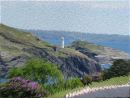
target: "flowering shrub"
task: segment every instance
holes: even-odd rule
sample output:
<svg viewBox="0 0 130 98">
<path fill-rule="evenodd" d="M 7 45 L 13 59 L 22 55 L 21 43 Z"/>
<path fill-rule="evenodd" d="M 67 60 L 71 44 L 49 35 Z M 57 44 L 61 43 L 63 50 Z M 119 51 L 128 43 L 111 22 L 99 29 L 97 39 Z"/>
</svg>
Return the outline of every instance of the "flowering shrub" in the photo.
<svg viewBox="0 0 130 98">
<path fill-rule="evenodd" d="M 29 59 L 25 65 L 20 67 L 11 68 L 8 73 L 8 78 L 19 77 L 17 76 L 24 77 L 26 79 L 33 80 L 31 81 L 36 81 L 44 86 L 43 88 L 47 89 L 47 92 L 48 90 L 50 94 L 51 94 L 57 91 L 57 92 L 61 90 L 59 88 L 62 88 L 63 86 L 61 87 L 61 81 L 63 84 L 63 79 L 61 71 L 59 70 L 57 66 L 47 60 L 43 59 L 36 58 L 32 58 L 30 59 Z"/>
<path fill-rule="evenodd" d="M 28 80 L 26 80 L 20 77 L 14 77 L 16 78 L 12 78 L 7 84 L 1 86 L 0 89 L 0 96 L 3 98 L 39 98 L 43 97 L 47 95 L 47 91 L 46 93 L 44 89 L 43 91 L 43 89 L 38 83 Z"/>
</svg>

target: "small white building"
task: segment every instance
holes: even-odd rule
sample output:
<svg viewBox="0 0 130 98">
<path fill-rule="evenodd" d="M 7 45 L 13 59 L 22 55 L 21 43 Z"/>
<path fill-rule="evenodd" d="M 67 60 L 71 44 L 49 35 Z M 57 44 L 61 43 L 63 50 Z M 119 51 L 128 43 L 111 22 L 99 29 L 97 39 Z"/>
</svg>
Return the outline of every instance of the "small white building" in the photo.
<svg viewBox="0 0 130 98">
<path fill-rule="evenodd" d="M 61 48 L 64 48 L 64 37 L 61 37 Z"/>
</svg>

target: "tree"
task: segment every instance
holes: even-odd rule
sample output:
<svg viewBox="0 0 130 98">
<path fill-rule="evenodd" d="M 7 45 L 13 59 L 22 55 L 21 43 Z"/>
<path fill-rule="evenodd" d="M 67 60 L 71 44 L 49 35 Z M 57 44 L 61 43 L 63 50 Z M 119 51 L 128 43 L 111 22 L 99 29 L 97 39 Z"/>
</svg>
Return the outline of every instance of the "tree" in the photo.
<svg viewBox="0 0 130 98">
<path fill-rule="evenodd" d="M 114 62 L 109 71 L 110 71 L 110 73 L 114 76 L 119 76 L 128 75 L 129 71 L 129 67 L 127 61 L 123 60 L 118 60 Z"/>
<path fill-rule="evenodd" d="M 110 69 L 104 71 L 104 78 L 107 79 L 114 77 L 123 76 L 124 75 L 128 75 L 130 71 L 130 62 L 128 61 L 123 60 L 119 59 L 121 60 L 116 60 L 110 68 Z"/>
</svg>

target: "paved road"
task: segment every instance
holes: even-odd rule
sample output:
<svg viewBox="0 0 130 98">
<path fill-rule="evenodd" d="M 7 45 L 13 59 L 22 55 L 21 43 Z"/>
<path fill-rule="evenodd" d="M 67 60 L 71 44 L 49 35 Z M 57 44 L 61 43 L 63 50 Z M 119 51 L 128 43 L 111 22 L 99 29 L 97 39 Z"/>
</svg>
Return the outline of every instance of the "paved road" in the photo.
<svg viewBox="0 0 130 98">
<path fill-rule="evenodd" d="M 94 92 L 82 94 L 77 96 L 71 98 L 117 98 L 115 97 L 122 98 L 130 98 L 129 93 L 129 91 L 130 87 L 126 86 L 127 87 L 120 87 L 111 89 L 99 90 L 98 90 Z"/>
</svg>

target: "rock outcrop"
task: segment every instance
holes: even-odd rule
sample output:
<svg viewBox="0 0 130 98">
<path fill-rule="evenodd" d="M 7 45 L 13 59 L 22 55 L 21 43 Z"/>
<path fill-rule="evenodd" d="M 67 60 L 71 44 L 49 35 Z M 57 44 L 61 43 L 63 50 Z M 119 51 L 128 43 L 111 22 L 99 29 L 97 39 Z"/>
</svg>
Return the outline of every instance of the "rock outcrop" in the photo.
<svg viewBox="0 0 130 98">
<path fill-rule="evenodd" d="M 91 58 L 95 59 L 99 64 L 105 64 L 112 63 L 114 60 L 119 59 L 127 59 L 129 58 L 127 53 L 119 50 L 108 47 L 103 46 L 99 45 L 95 45 L 95 44 L 84 41 L 75 41 L 68 47 L 76 50 L 86 55 Z"/>
</svg>

